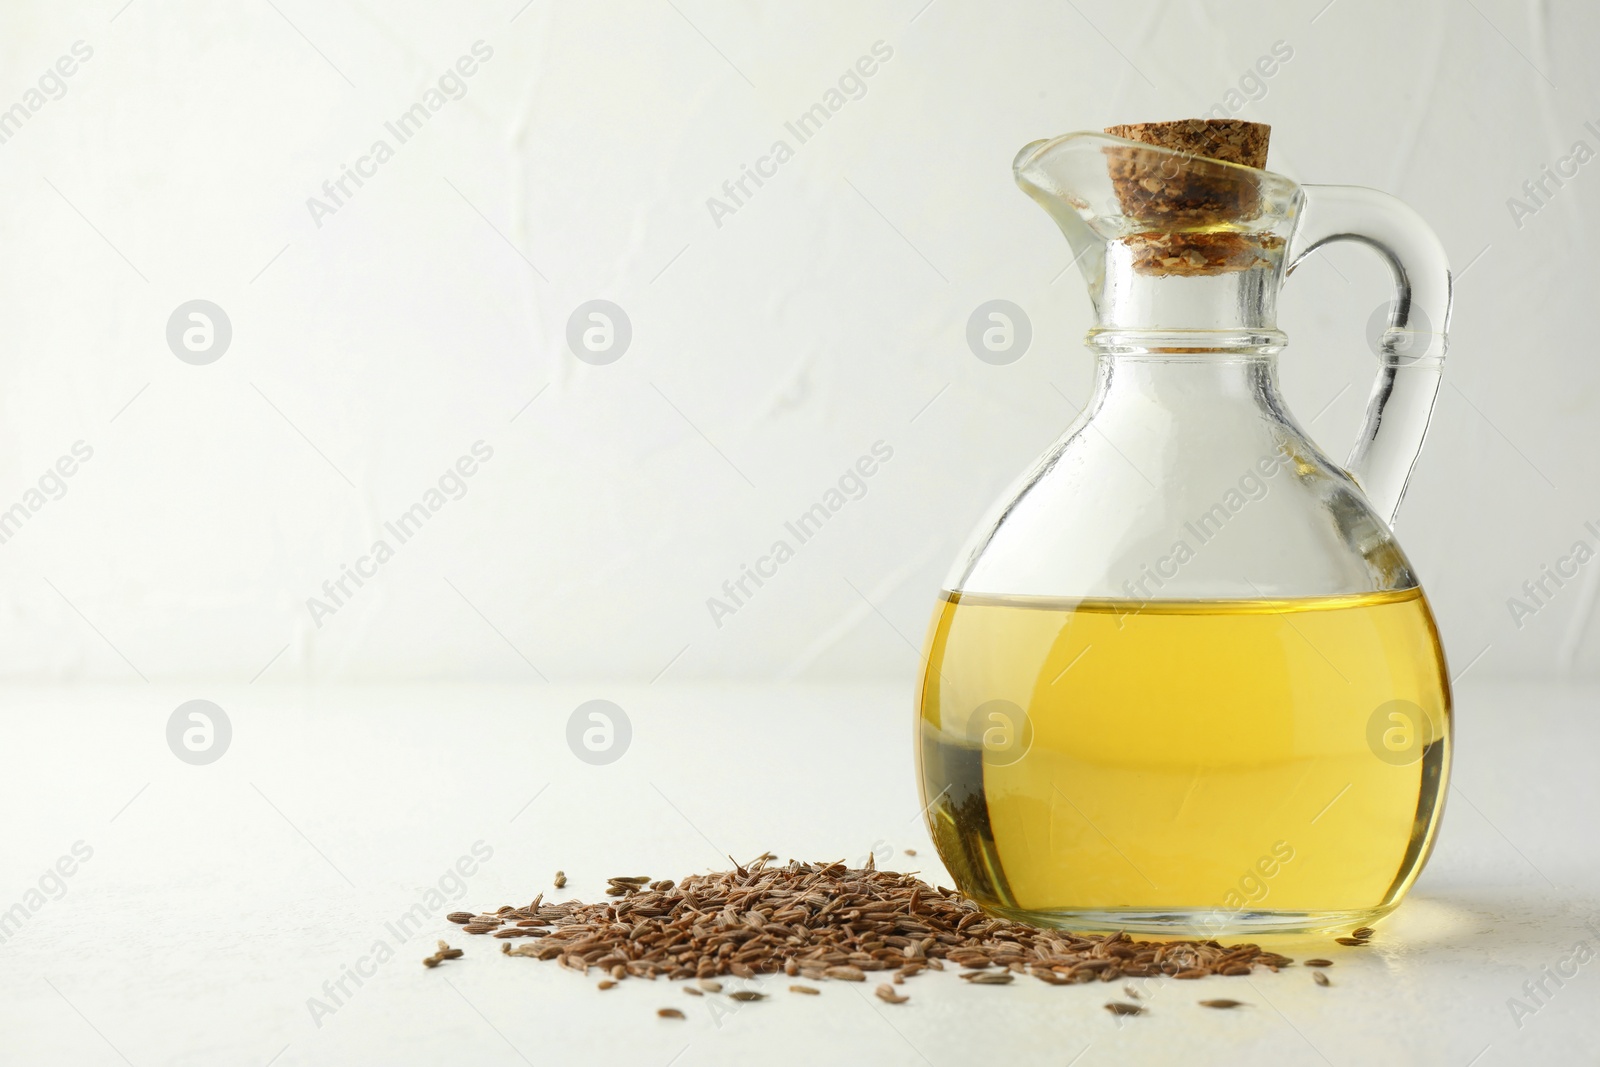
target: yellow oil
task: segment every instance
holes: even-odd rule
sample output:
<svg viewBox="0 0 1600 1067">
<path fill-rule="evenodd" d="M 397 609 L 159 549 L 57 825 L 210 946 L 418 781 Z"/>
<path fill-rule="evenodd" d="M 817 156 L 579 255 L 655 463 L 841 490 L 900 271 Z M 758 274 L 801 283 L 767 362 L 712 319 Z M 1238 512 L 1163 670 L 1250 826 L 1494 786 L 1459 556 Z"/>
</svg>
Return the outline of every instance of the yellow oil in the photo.
<svg viewBox="0 0 1600 1067">
<path fill-rule="evenodd" d="M 1256 929 L 1311 930 L 1377 917 L 1396 905 L 1427 858 L 1446 788 L 1450 742 L 1450 687 L 1432 615 L 1419 588 L 1374 594 L 1300 599 L 1143 602 L 945 595 L 932 627 L 921 696 L 919 761 L 927 818 L 941 857 L 961 890 L 993 911 L 1043 925 L 1229 931 Z"/>
</svg>

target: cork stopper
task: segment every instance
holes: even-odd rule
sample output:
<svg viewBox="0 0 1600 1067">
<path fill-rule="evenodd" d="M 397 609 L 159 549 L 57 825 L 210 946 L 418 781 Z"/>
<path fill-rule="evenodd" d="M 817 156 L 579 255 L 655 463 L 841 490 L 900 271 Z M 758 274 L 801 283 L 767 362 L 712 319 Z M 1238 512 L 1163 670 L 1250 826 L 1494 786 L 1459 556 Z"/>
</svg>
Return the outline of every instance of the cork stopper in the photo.
<svg viewBox="0 0 1600 1067">
<path fill-rule="evenodd" d="M 1188 119 L 1164 122 L 1122 124 L 1106 127 L 1104 133 L 1189 154 L 1260 169 L 1266 166 L 1271 129 L 1269 125 L 1234 119 Z"/>
<path fill-rule="evenodd" d="M 1169 155 L 1120 146 L 1105 148 L 1112 185 L 1126 216 L 1151 228 L 1123 239 L 1134 255 L 1133 267 L 1143 274 L 1202 275 L 1249 269 L 1262 264 L 1263 245 L 1276 239 L 1225 229 L 1253 217 L 1259 211 L 1260 195 L 1255 182 L 1231 168 L 1208 165 L 1210 159 L 1260 170 L 1265 168 L 1270 136 L 1269 125 L 1233 119 L 1189 119 L 1164 122 L 1124 124 L 1104 128 L 1107 134 L 1187 154 L 1191 160 L 1181 163 Z"/>
</svg>

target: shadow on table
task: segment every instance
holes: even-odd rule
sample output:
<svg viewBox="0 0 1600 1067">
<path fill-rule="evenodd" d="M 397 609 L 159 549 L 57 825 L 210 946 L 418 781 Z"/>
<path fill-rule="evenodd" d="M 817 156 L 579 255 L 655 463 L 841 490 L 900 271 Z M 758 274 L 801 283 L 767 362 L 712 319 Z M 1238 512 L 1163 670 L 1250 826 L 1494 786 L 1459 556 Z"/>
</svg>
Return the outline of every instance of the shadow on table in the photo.
<svg viewBox="0 0 1600 1067">
<path fill-rule="evenodd" d="M 1553 948 L 1569 948 L 1579 941 L 1600 942 L 1600 893 L 1586 887 L 1442 886 L 1412 892 L 1403 903 L 1381 926 L 1377 939 L 1403 951 L 1425 950 L 1431 953 L 1459 949 L 1477 955 L 1491 949 L 1497 958 L 1510 963 L 1517 950 L 1524 947 L 1541 959 Z"/>
</svg>

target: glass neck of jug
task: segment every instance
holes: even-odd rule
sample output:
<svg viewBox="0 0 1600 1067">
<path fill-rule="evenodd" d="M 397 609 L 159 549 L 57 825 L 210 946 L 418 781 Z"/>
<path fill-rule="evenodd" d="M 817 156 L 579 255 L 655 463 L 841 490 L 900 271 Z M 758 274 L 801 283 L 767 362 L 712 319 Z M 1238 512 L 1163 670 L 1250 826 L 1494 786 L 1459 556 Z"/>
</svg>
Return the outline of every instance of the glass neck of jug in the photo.
<svg viewBox="0 0 1600 1067">
<path fill-rule="evenodd" d="M 1202 348 L 1145 347 L 1134 344 L 1131 335 L 1115 345 L 1096 345 L 1095 387 L 1082 416 L 1115 441 L 1160 440 L 1176 449 L 1167 459 L 1194 465 L 1206 449 L 1267 455 L 1289 442 L 1296 451 L 1304 450 L 1303 437 L 1281 400 L 1278 381 L 1278 344 L 1242 344 L 1247 332 L 1239 331 L 1224 345 Z M 1159 481 L 1165 473 L 1158 460 L 1141 457 L 1133 461 L 1147 478 Z"/>
<path fill-rule="evenodd" d="M 1173 268 L 1152 267 L 1148 240 L 1159 235 L 1139 234 L 1106 243 L 1102 275 L 1091 288 L 1097 321 L 1086 340 L 1096 352 L 1217 352 L 1280 348 L 1287 339 L 1276 327 L 1277 295 L 1282 278 L 1281 250 L 1264 249 L 1230 235 L 1214 235 L 1235 242 L 1234 255 L 1247 257 L 1247 265 L 1193 274 L 1160 273 Z M 1198 260 L 1197 238 L 1189 238 L 1181 255 Z"/>
</svg>

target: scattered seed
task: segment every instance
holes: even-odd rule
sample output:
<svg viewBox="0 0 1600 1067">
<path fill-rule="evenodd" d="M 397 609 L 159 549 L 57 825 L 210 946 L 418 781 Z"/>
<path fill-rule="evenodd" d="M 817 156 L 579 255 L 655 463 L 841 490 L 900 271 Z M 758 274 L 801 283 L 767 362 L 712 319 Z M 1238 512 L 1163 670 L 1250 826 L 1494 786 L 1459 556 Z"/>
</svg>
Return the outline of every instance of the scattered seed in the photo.
<svg viewBox="0 0 1600 1067">
<path fill-rule="evenodd" d="M 597 988 L 600 990 L 607 990 L 619 984 L 615 980 L 606 979 L 597 983 Z"/>
<path fill-rule="evenodd" d="M 831 966 L 824 969 L 824 975 L 829 978 L 848 981 L 865 981 L 865 974 L 860 968 L 852 966 Z"/>
<path fill-rule="evenodd" d="M 707 992 L 718 993 L 722 991 L 722 986 L 720 982 L 710 979 L 699 979 L 698 984 L 699 988 Z"/>
<path fill-rule="evenodd" d="M 1313 971 L 1313 979 L 1318 986 L 1328 987 L 1332 983 L 1324 972 L 1320 971 Z"/>
<path fill-rule="evenodd" d="M 995 972 L 991 971 L 980 971 L 963 974 L 961 977 L 973 984 L 1010 984 L 1013 980 L 1013 975 L 1008 971 Z"/>
<path fill-rule="evenodd" d="M 471 921 L 473 917 L 471 913 L 457 911 L 459 912 L 453 912 L 447 915 L 447 920 L 453 923 L 460 924 L 465 924 Z"/>
<path fill-rule="evenodd" d="M 759 1001 L 765 999 L 766 994 L 749 990 L 738 990 L 728 994 L 729 998 L 736 1001 L 745 1002 Z"/>
<path fill-rule="evenodd" d="M 545 958 L 543 954 L 547 951 L 543 946 L 528 944 L 514 947 L 508 942 L 502 942 L 502 953 L 511 956 L 524 956 L 538 958 Z"/>
<path fill-rule="evenodd" d="M 879 984 L 875 990 L 875 995 L 886 1002 L 897 1004 L 907 1002 L 910 998 L 896 992 L 892 984 Z"/>
<path fill-rule="evenodd" d="M 904 854 L 908 856 L 914 857 L 917 855 L 917 851 L 912 848 L 908 848 L 904 850 Z"/>
<path fill-rule="evenodd" d="M 1245 1002 L 1229 999 L 1211 999 L 1198 1002 L 1200 1005 L 1208 1008 L 1221 1009 L 1230 1009 L 1242 1006 L 1247 1006 Z"/>
<path fill-rule="evenodd" d="M 820 990 L 816 987 L 798 984 L 788 986 L 788 990 L 792 993 L 811 995 L 820 995 Z"/>
<path fill-rule="evenodd" d="M 1339 944 L 1349 946 L 1362 946 L 1369 943 L 1365 938 L 1351 937 L 1340 937 L 1334 940 Z"/>
<path fill-rule="evenodd" d="M 1138 1005 L 1122 1002 L 1109 1002 L 1104 1005 L 1105 1009 L 1119 1016 L 1135 1016 L 1144 1014 L 1146 1009 Z"/>
<path fill-rule="evenodd" d="M 1128 985 L 1124 985 L 1123 990 L 1126 995 L 1133 999 L 1142 999 L 1141 993 L 1130 984 Z"/>
<path fill-rule="evenodd" d="M 554 875 L 553 884 L 556 889 L 560 889 L 565 887 L 567 883 L 567 878 L 564 871 L 558 870 Z"/>
<path fill-rule="evenodd" d="M 450 947 L 446 941 L 438 940 L 436 952 L 422 960 L 424 966 L 430 969 L 436 967 L 445 960 L 461 958 L 464 954 L 463 950 Z"/>
<path fill-rule="evenodd" d="M 1319 967 L 1324 968 L 1333 966 L 1333 961 L 1319 958 L 1305 961 L 1303 966 L 1315 968 Z"/>
<path fill-rule="evenodd" d="M 659 1017 L 677 1019 L 681 1020 L 686 1018 L 683 1012 L 678 1009 L 667 1007 L 658 1009 L 657 1014 Z"/>
<path fill-rule="evenodd" d="M 1370 939 L 1375 932 L 1374 928 L 1365 926 L 1352 930 L 1351 936 L 1357 938 L 1366 939 Z"/>
<path fill-rule="evenodd" d="M 686 994 L 696 996 L 704 996 L 703 992 L 698 988 L 694 986 L 685 986 L 683 990 Z"/>
</svg>

